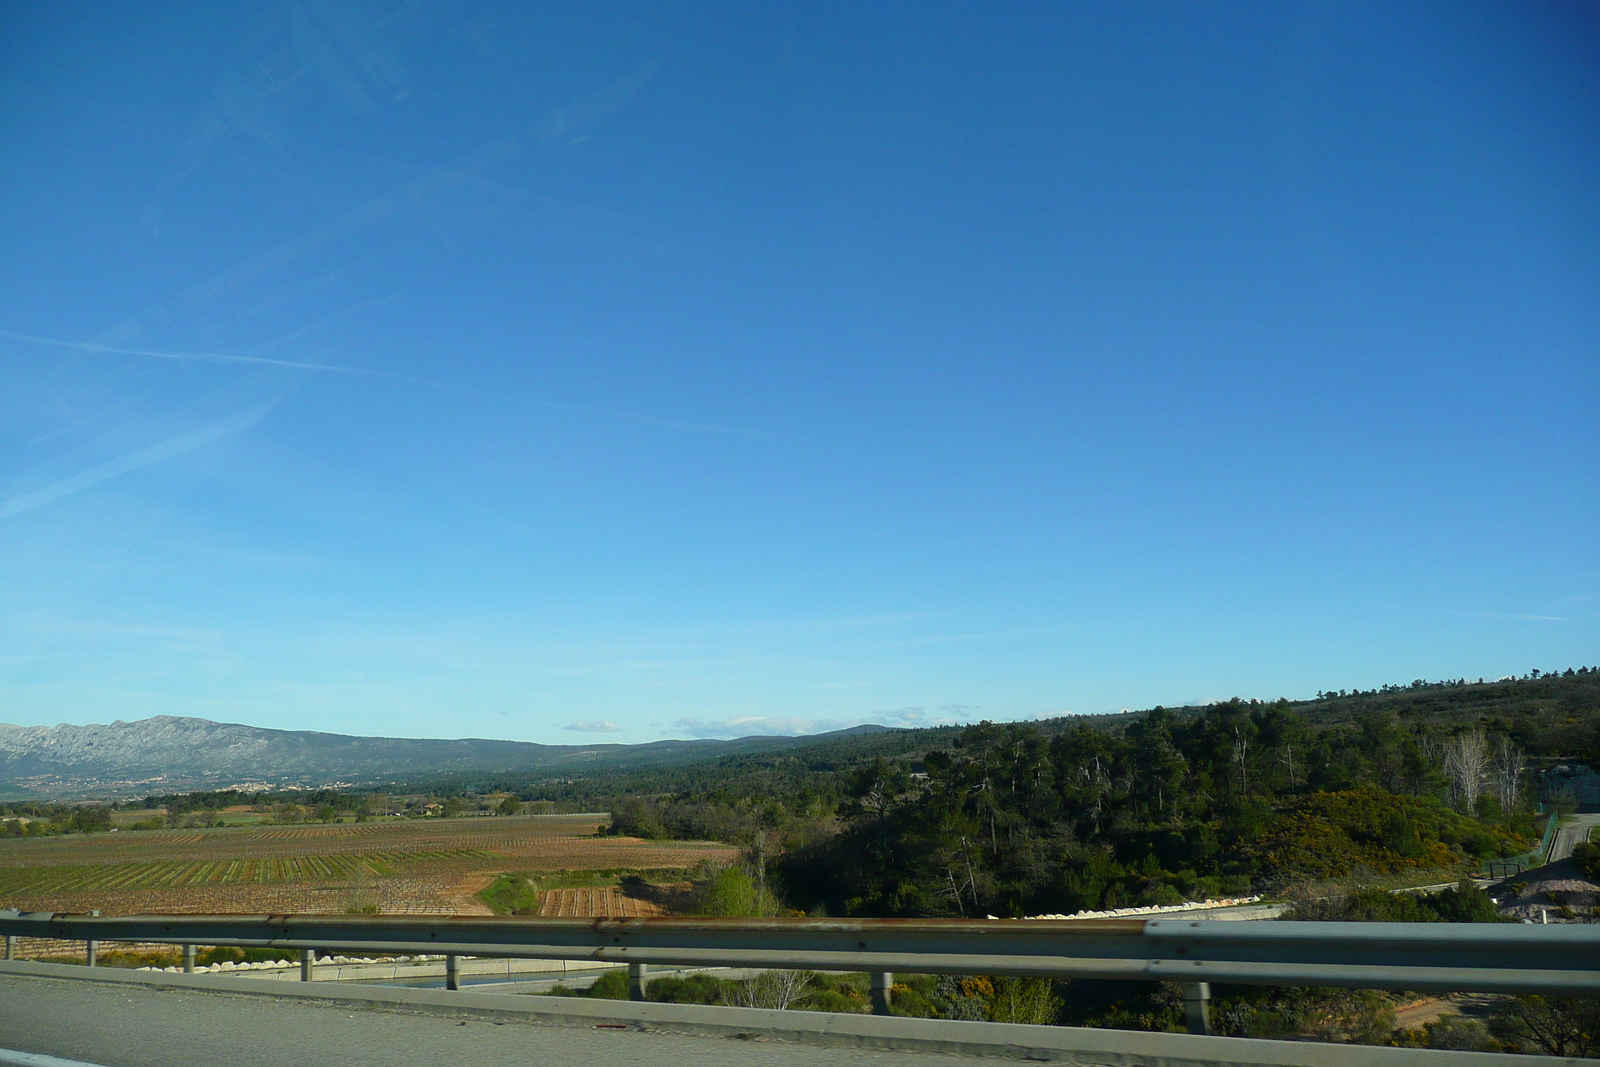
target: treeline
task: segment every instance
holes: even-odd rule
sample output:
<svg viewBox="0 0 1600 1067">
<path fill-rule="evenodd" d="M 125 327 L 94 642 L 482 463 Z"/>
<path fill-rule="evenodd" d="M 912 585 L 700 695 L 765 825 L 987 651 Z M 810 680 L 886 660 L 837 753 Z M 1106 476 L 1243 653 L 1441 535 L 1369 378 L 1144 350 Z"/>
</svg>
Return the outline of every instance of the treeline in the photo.
<svg viewBox="0 0 1600 1067">
<path fill-rule="evenodd" d="M 1519 779 L 1506 791 L 1480 790 L 1469 801 L 1433 750 L 1433 732 L 1409 730 L 1391 717 L 1370 717 L 1356 727 L 1316 730 L 1285 702 L 1267 705 L 1234 701 L 1186 718 L 1158 709 L 1116 735 L 1083 726 L 1051 737 L 1025 725 L 981 725 L 967 730 L 954 747 L 925 755 L 920 775 L 884 760 L 856 772 L 838 814 L 845 822 L 838 835 L 786 851 L 776 869 L 793 905 L 837 913 L 873 915 L 1028 915 L 1165 903 L 1284 886 L 1303 880 L 1443 867 L 1525 851 L 1534 825 Z M 1472 744 L 1491 749 L 1486 736 L 1474 734 Z"/>
<path fill-rule="evenodd" d="M 43 802 L 28 802 L 0 806 L 0 837 L 26 837 L 76 833 L 90 833 L 111 829 L 111 815 L 108 808 Z"/>
<path fill-rule="evenodd" d="M 1295 703 L 1294 707 L 1310 721 L 1325 726 L 1348 724 L 1376 714 L 1392 714 L 1408 724 L 1443 726 L 1448 733 L 1473 723 L 1508 736 L 1532 758 L 1565 759 L 1600 765 L 1600 666 L 1554 671 L 1533 670 L 1521 677 L 1484 682 L 1463 680 L 1417 683 L 1345 694 L 1323 693 L 1317 700 Z"/>
<path fill-rule="evenodd" d="M 320 790 L 313 793 L 255 793 L 233 790 L 150 796 L 134 801 L 71 803 L 28 801 L 0 805 L 0 838 L 107 832 L 111 830 L 144 831 L 178 827 L 205 827 L 222 824 L 224 810 L 246 808 L 276 822 L 331 821 L 345 814 L 361 810 L 364 798 L 336 790 Z"/>
<path fill-rule="evenodd" d="M 590 773 L 472 775 L 430 779 L 400 788 L 448 793 L 474 790 L 515 792 L 525 800 L 549 799 L 609 810 L 623 797 L 688 797 L 744 800 L 759 806 L 764 798 L 810 793 L 836 803 L 842 794 L 839 779 L 875 759 L 914 763 L 925 753 L 949 748 L 962 731 L 958 726 L 844 735 L 777 753 L 746 753 L 672 765 Z M 1286 703 L 1313 730 L 1352 728 L 1372 719 L 1389 719 L 1411 732 L 1430 729 L 1441 738 L 1478 726 L 1492 738 L 1507 738 L 1532 760 L 1568 759 L 1600 765 L 1600 668 L 1583 667 L 1559 672 L 1532 671 L 1524 678 L 1472 683 L 1461 679 L 1319 694 L 1315 700 Z M 1085 726 L 1118 737 L 1156 711 L 1068 717 L 1032 724 L 1042 736 L 1053 737 Z M 1157 709 L 1186 721 L 1207 714 L 1206 708 Z"/>
<path fill-rule="evenodd" d="M 1274 889 L 1303 881 L 1450 868 L 1524 852 L 1536 837 L 1530 766 L 1591 757 L 1600 725 L 1600 670 L 1583 668 L 1494 682 L 1417 683 L 1298 702 L 1247 702 L 1020 725 L 984 725 L 939 733 L 900 731 L 870 739 L 876 754 L 851 749 L 865 739 L 846 738 L 776 756 L 734 757 L 643 775 L 521 783 L 522 796 L 582 797 L 613 812 L 614 832 L 650 837 L 720 839 L 741 844 L 793 908 L 840 914 L 916 915 L 1049 914 Z"/>
<path fill-rule="evenodd" d="M 254 825 L 291 825 L 308 823 L 365 822 L 377 817 L 410 819 L 467 816 L 576 813 L 585 807 L 575 801 L 523 800 L 511 793 L 439 792 L 394 795 L 367 791 L 331 788 L 314 790 L 278 790 L 258 792 L 227 790 L 149 796 L 136 801 L 66 803 L 34 801 L 0 804 L 0 838 L 81 833 L 215 827 L 248 823 Z"/>
</svg>

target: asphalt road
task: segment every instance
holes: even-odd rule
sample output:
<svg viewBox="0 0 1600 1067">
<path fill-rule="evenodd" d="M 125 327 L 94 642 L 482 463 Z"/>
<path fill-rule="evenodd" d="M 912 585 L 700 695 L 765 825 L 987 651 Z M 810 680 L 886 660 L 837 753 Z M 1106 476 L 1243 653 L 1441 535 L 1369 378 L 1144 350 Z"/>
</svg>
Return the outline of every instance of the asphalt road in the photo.
<svg viewBox="0 0 1600 1067">
<path fill-rule="evenodd" d="M 1571 816 L 1559 825 L 1553 838 L 1548 862 L 1553 862 L 1570 857 L 1576 845 L 1588 840 L 1591 830 L 1600 823 L 1600 813 L 1585 813 Z"/>
<path fill-rule="evenodd" d="M 386 1067 L 439 1064 L 451 1067 L 510 1067 L 617 1064 L 675 1067 L 954 1067 L 965 1064 L 992 1066 L 996 1061 L 941 1053 L 884 1051 L 517 1022 L 470 1021 L 387 1010 L 360 1010 L 305 1001 L 83 983 L 54 979 L 0 976 L 0 1048 L 113 1067 Z"/>
</svg>

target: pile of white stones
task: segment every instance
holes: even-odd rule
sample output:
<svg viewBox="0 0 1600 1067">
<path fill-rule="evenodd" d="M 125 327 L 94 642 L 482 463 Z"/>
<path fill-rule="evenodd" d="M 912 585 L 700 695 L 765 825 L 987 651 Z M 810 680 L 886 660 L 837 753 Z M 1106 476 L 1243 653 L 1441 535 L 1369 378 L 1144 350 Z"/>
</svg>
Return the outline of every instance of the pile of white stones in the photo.
<svg viewBox="0 0 1600 1067">
<path fill-rule="evenodd" d="M 446 956 L 420 954 L 413 956 L 404 956 L 380 958 L 360 958 L 341 956 L 326 957 L 321 955 L 315 961 L 317 965 L 384 964 L 425 963 L 442 961 Z M 197 966 L 194 973 L 207 973 L 262 970 L 280 970 L 299 966 L 297 961 L 279 960 L 275 961 L 245 962 L 224 961 L 214 964 Z M 170 973 L 182 973 L 182 967 L 170 966 L 162 968 L 148 966 L 137 969 L 145 971 L 162 971 Z"/>
<path fill-rule="evenodd" d="M 1115 917 L 1181 912 L 1246 905 L 1259 902 L 1263 897 L 1258 895 L 1241 898 L 1224 898 L 1176 905 L 1132 907 L 1102 911 L 1083 911 L 1071 915 L 1061 914 L 1049 914 L 1025 917 L 1029 919 L 1045 919 L 1049 920 Z"/>
</svg>

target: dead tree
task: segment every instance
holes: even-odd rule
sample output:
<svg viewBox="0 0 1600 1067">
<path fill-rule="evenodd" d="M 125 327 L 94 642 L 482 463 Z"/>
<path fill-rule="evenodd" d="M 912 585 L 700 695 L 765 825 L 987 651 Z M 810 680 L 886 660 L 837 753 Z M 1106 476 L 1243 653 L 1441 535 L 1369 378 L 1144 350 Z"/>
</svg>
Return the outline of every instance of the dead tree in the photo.
<svg viewBox="0 0 1600 1067">
<path fill-rule="evenodd" d="M 1460 811 L 1471 814 L 1481 793 L 1490 758 L 1489 746 L 1482 729 L 1475 729 L 1455 735 L 1446 741 L 1444 748 L 1443 770 L 1451 782 L 1452 797 Z"/>
<path fill-rule="evenodd" d="M 1526 768 L 1526 757 L 1508 737 L 1500 736 L 1496 742 L 1491 773 L 1497 798 L 1503 811 L 1508 814 L 1516 809 L 1520 796 L 1522 778 Z"/>
</svg>

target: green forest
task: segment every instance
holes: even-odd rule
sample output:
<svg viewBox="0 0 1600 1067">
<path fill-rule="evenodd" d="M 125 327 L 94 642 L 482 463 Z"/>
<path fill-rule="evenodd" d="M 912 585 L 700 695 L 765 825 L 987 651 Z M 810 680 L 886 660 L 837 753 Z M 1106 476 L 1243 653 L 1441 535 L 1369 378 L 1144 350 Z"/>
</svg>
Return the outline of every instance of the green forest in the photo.
<svg viewBox="0 0 1600 1067">
<path fill-rule="evenodd" d="M 1287 895 L 1295 902 L 1284 918 L 1331 921 L 1506 922 L 1487 893 L 1468 882 L 1431 894 L 1389 892 L 1386 887 L 1452 881 L 1491 859 L 1527 854 L 1551 814 L 1573 799 L 1541 791 L 1541 771 L 1563 764 L 1600 762 L 1600 670 L 1584 669 L 1495 682 L 1417 683 L 1364 692 L 1324 693 L 1312 702 L 1228 702 L 1207 707 L 952 729 L 863 733 L 767 756 L 745 755 L 629 775 L 515 784 L 525 796 L 606 805 L 614 814 L 613 832 L 653 837 L 717 838 L 742 844 L 746 863 L 697 877 L 692 910 L 729 915 L 805 913 L 872 916 L 1041 915 L 1258 892 Z M 1213 995 L 1213 1033 L 1481 1051 L 1595 1055 L 1600 1009 L 1592 999 L 1505 997 L 1483 1018 L 1447 1014 L 1411 1030 L 1397 1025 L 1396 1007 L 1414 998 L 1371 990 L 1216 986 Z M 1181 991 L 1174 984 L 897 974 L 893 1010 L 902 1015 L 1175 1031 L 1185 1029 Z M 650 999 L 839 1011 L 868 1011 L 864 976 L 766 972 L 743 982 L 701 975 L 651 984 Z M 570 995 L 624 996 L 620 975 Z M 1582 846 L 1577 857 L 1584 871 L 1600 870 L 1600 846 Z"/>
<path fill-rule="evenodd" d="M 1320 694 L 1314 701 L 1231 701 L 1206 707 L 931 730 L 866 732 L 776 754 L 731 756 L 698 764 L 581 779 L 485 783 L 531 798 L 605 805 L 614 813 L 614 832 L 646 837 L 731 840 L 746 848 L 749 871 L 783 908 L 815 914 L 875 916 L 1039 915 L 1288 890 L 1310 883 L 1404 884 L 1423 876 L 1443 881 L 1491 859 L 1526 854 L 1539 836 L 1536 771 L 1559 760 L 1591 761 L 1600 739 L 1600 669 L 1583 668 L 1492 682 L 1449 681 Z"/>
</svg>

